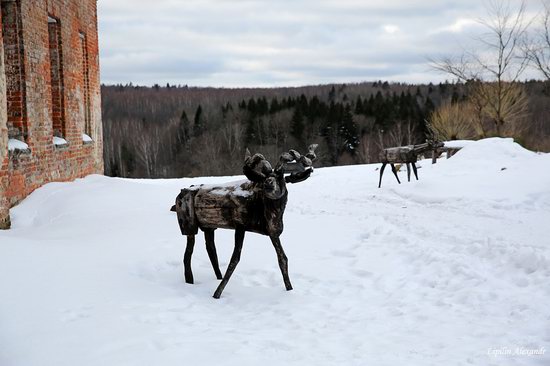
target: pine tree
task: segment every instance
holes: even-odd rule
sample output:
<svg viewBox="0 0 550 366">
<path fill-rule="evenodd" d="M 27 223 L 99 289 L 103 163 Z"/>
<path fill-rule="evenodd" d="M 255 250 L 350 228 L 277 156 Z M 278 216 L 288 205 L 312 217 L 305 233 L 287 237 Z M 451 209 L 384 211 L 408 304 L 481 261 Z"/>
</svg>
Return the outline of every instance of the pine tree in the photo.
<svg viewBox="0 0 550 366">
<path fill-rule="evenodd" d="M 294 111 L 294 113 L 291 122 L 291 135 L 295 137 L 298 141 L 302 141 L 305 127 L 303 114 L 300 107 L 297 106 Z"/>
<path fill-rule="evenodd" d="M 254 99 L 252 98 L 250 98 L 247 105 L 247 109 L 248 111 L 251 115 L 256 116 L 257 114 L 257 105 Z"/>
<path fill-rule="evenodd" d="M 424 113 L 427 117 L 428 116 L 435 110 L 435 106 L 431 99 L 432 98 L 427 97 L 424 107 Z"/>
<path fill-rule="evenodd" d="M 258 98 L 257 102 L 256 103 L 257 107 L 257 111 L 258 115 L 262 116 L 267 114 L 269 111 L 269 105 L 265 96 L 261 97 L 263 98 Z"/>
<path fill-rule="evenodd" d="M 247 122 L 245 134 L 245 141 L 246 145 L 250 145 L 255 144 L 257 139 L 256 120 L 254 116 L 250 115 L 249 115 L 247 119 Z"/>
<path fill-rule="evenodd" d="M 336 164 L 339 156 L 338 141 L 338 117 L 337 108 L 334 102 L 335 101 L 331 101 L 327 111 L 325 120 L 323 126 L 321 130 L 321 134 L 325 139 L 327 146 L 331 164 Z"/>
<path fill-rule="evenodd" d="M 203 131 L 205 127 L 204 124 L 204 118 L 202 109 L 201 105 L 199 105 L 195 113 L 193 131 L 195 136 L 199 136 Z"/>
<path fill-rule="evenodd" d="M 190 137 L 189 134 L 189 121 L 185 110 L 182 110 L 182 113 L 180 117 L 178 125 L 176 138 L 177 142 L 177 147 L 176 151 L 178 152 L 181 151 L 182 147 L 187 143 Z"/>
<path fill-rule="evenodd" d="M 308 116 L 308 120 L 312 122 L 317 118 L 319 118 L 321 113 L 321 104 L 319 99 L 316 95 L 309 101 L 308 106 L 308 110 L 307 114 Z"/>
<path fill-rule="evenodd" d="M 269 113 L 272 114 L 273 114 L 277 113 L 280 109 L 281 108 L 279 103 L 277 97 L 274 97 L 271 101 Z"/>
<path fill-rule="evenodd" d="M 367 116 L 373 116 L 374 114 L 374 106 L 375 102 L 374 100 L 374 96 L 371 94 L 367 102 L 367 100 L 366 100 L 363 105 L 364 115 Z"/>
<path fill-rule="evenodd" d="M 328 100 L 331 102 L 335 101 L 336 95 L 336 91 L 334 86 L 333 85 L 330 91 L 329 90 Z"/>
<path fill-rule="evenodd" d="M 346 104 L 343 113 L 339 130 L 339 134 L 343 140 L 343 147 L 349 152 L 355 155 L 355 150 L 359 144 L 359 138 L 357 128 L 353 119 L 352 109 L 350 104 Z"/>
<path fill-rule="evenodd" d="M 355 107 L 355 114 L 363 114 L 364 112 L 363 106 L 363 102 L 361 96 L 359 95 L 356 100 Z"/>
<path fill-rule="evenodd" d="M 135 168 L 135 158 L 133 154 L 126 144 L 122 144 L 121 153 L 121 171 L 125 173 L 127 177 L 128 176 L 131 175 Z"/>
</svg>

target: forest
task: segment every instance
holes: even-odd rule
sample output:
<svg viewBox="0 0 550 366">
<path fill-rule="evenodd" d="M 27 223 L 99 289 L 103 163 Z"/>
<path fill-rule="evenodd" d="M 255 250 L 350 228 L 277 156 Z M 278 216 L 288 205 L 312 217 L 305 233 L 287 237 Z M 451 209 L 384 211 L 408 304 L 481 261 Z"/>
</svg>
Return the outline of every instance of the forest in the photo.
<svg viewBox="0 0 550 366">
<path fill-rule="evenodd" d="M 378 81 L 350 84 L 319 85 L 292 88 L 240 89 L 192 87 L 177 85 L 154 86 L 118 85 L 102 86 L 105 173 L 110 176 L 141 178 L 165 178 L 208 175 L 226 175 L 241 174 L 243 156 L 246 149 L 263 154 L 274 163 L 280 154 L 292 148 L 303 152 L 310 143 L 319 143 L 317 166 L 327 166 L 370 163 L 377 162 L 380 150 L 386 147 L 424 142 L 428 138 L 442 139 L 477 138 L 498 135 L 494 131 L 460 127 L 460 120 L 476 114 L 476 108 L 465 107 L 473 88 L 467 83 L 451 82 L 417 85 Z M 516 110 L 507 123 L 516 127 L 512 130 L 498 132 L 500 136 L 511 136 L 526 147 L 535 150 L 550 151 L 550 127 L 545 119 L 550 113 L 550 88 L 547 81 L 526 81 L 518 84 L 521 95 L 511 102 Z M 442 118 L 447 129 L 442 134 L 437 124 Z M 482 123 L 490 126 L 489 116 L 478 116 Z"/>
</svg>

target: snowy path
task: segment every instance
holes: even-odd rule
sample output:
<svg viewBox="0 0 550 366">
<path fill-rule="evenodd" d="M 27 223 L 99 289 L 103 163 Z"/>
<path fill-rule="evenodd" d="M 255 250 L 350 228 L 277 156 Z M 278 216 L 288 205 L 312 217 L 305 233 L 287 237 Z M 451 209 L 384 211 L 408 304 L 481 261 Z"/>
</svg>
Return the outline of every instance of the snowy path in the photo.
<svg viewBox="0 0 550 366">
<path fill-rule="evenodd" d="M 0 233 L 0 366 L 124 365 L 283 365 L 548 365 L 550 361 L 550 155 L 531 154 L 509 140 L 491 139 L 470 145 L 454 157 L 433 166 L 424 161 L 419 171 L 420 181 L 400 184 L 387 172 L 381 189 L 377 189 L 378 165 L 318 169 L 307 182 L 291 185 L 282 242 L 289 258 L 290 275 L 295 291 L 285 292 L 273 248 L 267 238 L 253 234 L 246 235 L 241 262 L 219 301 L 211 297 L 217 285 L 201 237 L 197 242 L 193 263 L 195 286 L 183 283 L 181 257 L 185 246 L 173 213 L 168 211 L 179 189 L 194 183 L 212 183 L 239 179 L 234 177 L 169 180 L 126 180 L 94 176 L 72 183 L 54 183 L 41 188 L 12 211 L 14 229 Z M 226 266 L 232 250 L 232 231 L 215 231 L 222 269 Z M 490 355 L 490 351 L 516 351 L 516 346 L 525 351 L 545 348 L 545 355 Z"/>
</svg>

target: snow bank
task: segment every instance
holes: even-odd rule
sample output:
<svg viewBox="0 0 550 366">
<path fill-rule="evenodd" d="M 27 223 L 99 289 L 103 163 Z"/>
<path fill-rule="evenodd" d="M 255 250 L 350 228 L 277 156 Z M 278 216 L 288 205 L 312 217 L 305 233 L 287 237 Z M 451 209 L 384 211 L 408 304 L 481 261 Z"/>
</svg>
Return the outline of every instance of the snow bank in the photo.
<svg viewBox="0 0 550 366">
<path fill-rule="evenodd" d="M 430 160 L 425 160 L 418 163 L 422 168 L 419 172 L 420 184 L 406 184 L 392 188 L 394 193 L 404 198 L 423 203 L 435 203 L 446 204 L 451 201 L 461 200 L 465 202 L 478 201 L 485 202 L 489 201 L 493 204 L 505 205 L 509 207 L 519 204 L 531 203 L 549 194 L 550 180 L 546 176 L 535 179 L 531 177 L 550 163 L 550 154 L 537 154 L 525 149 L 511 139 L 491 138 L 469 143 L 451 158 L 447 160 L 440 158 L 436 164 L 432 165 Z M 530 190 L 518 189 L 526 184 L 530 184 Z M 387 176 L 383 185 L 391 178 Z"/>
<path fill-rule="evenodd" d="M 462 148 L 470 144 L 476 142 L 472 140 L 453 140 L 451 141 L 445 141 L 444 144 L 445 147 L 454 148 Z"/>
<path fill-rule="evenodd" d="M 195 285 L 183 282 L 181 259 L 185 245 L 174 214 L 169 210 L 181 188 L 203 183 L 217 185 L 243 177 L 227 177 L 166 180 L 131 180 L 92 176 L 70 183 L 51 183 L 37 190 L 12 211 L 13 229 L 0 234 L 0 365 L 63 366 L 170 365 L 183 362 L 193 365 L 374 365 L 378 366 L 475 365 L 550 365 L 550 286 L 550 241 L 547 236 L 550 219 L 550 186 L 549 155 L 529 153 L 510 140 L 492 139 L 469 144 L 452 158 L 433 165 L 421 161 L 420 181 L 406 182 L 406 172 L 399 173 L 404 183 L 399 186 L 391 174 L 386 174 L 381 190 L 377 188 L 379 164 L 317 169 L 306 182 L 290 185 L 282 242 L 289 259 L 289 269 L 294 291 L 285 292 L 274 251 L 267 237 L 247 233 L 241 260 L 220 301 L 211 297 L 217 285 L 201 236 L 197 237 L 193 265 Z M 232 253 L 233 231 L 216 230 L 216 241 L 221 266 L 224 270 Z M 506 355 L 500 350 L 535 350 L 545 349 L 545 354 L 528 356 L 524 353 Z"/>
<path fill-rule="evenodd" d="M 459 151 L 462 157 L 461 161 L 469 159 L 488 162 L 503 161 L 507 161 L 510 159 L 523 158 L 527 158 L 537 153 L 535 153 L 522 147 L 522 146 L 514 142 L 513 138 L 490 138 L 477 141 L 470 141 L 462 147 L 465 147 Z"/>
</svg>

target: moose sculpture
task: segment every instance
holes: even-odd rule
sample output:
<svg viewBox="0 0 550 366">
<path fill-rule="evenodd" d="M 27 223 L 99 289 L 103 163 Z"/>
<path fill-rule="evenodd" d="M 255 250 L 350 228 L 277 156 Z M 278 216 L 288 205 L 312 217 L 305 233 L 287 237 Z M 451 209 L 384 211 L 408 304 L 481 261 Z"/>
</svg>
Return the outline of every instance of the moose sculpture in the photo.
<svg viewBox="0 0 550 366">
<path fill-rule="evenodd" d="M 294 150 L 282 154 L 274 169 L 262 154 L 251 155 L 247 149 L 243 170 L 248 180 L 220 185 L 199 185 L 183 189 L 176 199 L 176 204 L 171 209 L 177 213 L 178 221 L 182 234 L 187 236 L 187 244 L 183 260 L 185 281 L 190 284 L 194 282 L 191 266 L 191 259 L 195 242 L 195 236 L 200 228 L 204 232 L 207 252 L 217 278 L 222 280 L 212 297 L 219 299 L 240 259 L 245 233 L 247 231 L 269 236 L 276 251 L 286 290 L 293 290 L 288 273 L 288 261 L 279 238 L 283 230 L 283 216 L 288 197 L 286 183 L 297 183 L 306 180 L 313 171 L 312 162 L 316 159 L 315 150 L 318 145 L 310 145 L 308 154 L 302 155 Z M 218 228 L 235 229 L 235 247 L 223 279 L 219 267 L 214 238 L 214 231 Z"/>
<path fill-rule="evenodd" d="M 410 165 L 412 164 L 413 171 L 417 181 L 418 177 L 416 164 L 419 155 L 427 151 L 436 149 L 444 146 L 445 145 L 441 142 L 428 141 L 425 143 L 417 145 L 412 145 L 388 148 L 381 151 L 379 158 L 382 164 L 380 171 L 379 188 L 381 187 L 381 183 L 384 170 L 387 164 L 390 164 L 392 171 L 396 178 L 399 184 L 401 183 L 397 174 L 397 170 L 394 164 L 398 163 L 402 164 L 406 164 L 408 181 L 410 182 Z"/>
</svg>

